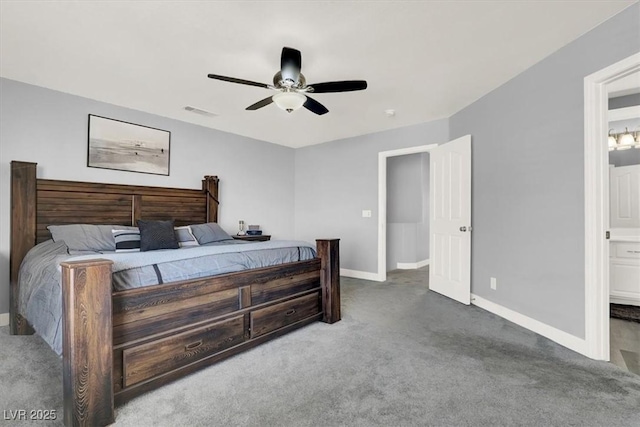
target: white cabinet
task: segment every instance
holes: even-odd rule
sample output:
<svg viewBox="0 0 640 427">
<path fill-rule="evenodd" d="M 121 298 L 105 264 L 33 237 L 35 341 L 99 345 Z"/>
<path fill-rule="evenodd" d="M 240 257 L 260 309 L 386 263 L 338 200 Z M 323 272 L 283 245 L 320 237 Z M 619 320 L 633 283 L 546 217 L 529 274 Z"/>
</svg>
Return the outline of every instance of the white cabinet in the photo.
<svg viewBox="0 0 640 427">
<path fill-rule="evenodd" d="M 611 233 L 610 262 L 610 300 L 614 303 L 640 306 L 640 165 L 630 165 L 632 166 L 614 167 L 610 168 L 610 219 Z"/>
<path fill-rule="evenodd" d="M 640 242 L 611 242 L 610 253 L 610 301 L 613 303 L 640 306 Z"/>
<path fill-rule="evenodd" d="M 640 227 L 640 165 L 630 165 L 632 166 L 614 167 L 610 168 L 610 228 L 636 228 Z"/>
</svg>

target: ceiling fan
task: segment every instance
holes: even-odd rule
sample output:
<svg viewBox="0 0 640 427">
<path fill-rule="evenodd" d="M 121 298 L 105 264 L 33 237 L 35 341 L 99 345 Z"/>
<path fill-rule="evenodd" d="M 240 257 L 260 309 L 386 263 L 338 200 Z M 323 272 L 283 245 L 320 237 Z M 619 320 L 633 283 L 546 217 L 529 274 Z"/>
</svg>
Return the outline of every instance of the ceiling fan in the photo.
<svg viewBox="0 0 640 427">
<path fill-rule="evenodd" d="M 367 88 L 367 82 L 363 80 L 337 81 L 312 84 L 308 85 L 304 76 L 301 72 L 301 51 L 283 46 L 281 57 L 281 69 L 273 76 L 273 85 L 208 73 L 209 78 L 235 83 L 265 88 L 278 91 L 278 93 L 261 100 L 249 106 L 245 110 L 256 110 L 275 102 L 277 106 L 289 113 L 303 107 L 316 114 L 321 115 L 325 114 L 329 111 L 325 106 L 307 95 L 311 93 L 321 93 L 344 92 L 363 90 Z"/>
</svg>

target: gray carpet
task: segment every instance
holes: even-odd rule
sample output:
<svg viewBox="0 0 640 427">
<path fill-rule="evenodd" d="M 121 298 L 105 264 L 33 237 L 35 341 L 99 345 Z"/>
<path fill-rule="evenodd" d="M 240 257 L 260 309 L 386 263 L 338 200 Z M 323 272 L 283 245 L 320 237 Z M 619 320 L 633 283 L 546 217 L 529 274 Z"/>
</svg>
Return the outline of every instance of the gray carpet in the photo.
<svg viewBox="0 0 640 427">
<path fill-rule="evenodd" d="M 473 426 L 523 425 L 530 426 L 640 426 L 640 378 L 609 363 L 592 361 L 478 308 L 461 305 L 426 290 L 426 270 L 391 273 L 386 284 L 342 278 L 343 320 L 333 325 L 317 323 L 142 396 L 117 409 L 116 426 L 410 426 L 414 425 Z M 61 409 L 61 362 L 38 337 L 12 337 L 4 326 L 0 331 L 0 410 L 31 409 Z M 20 426 L 28 426 L 29 422 L 15 422 Z M 48 425 L 43 422 L 33 422 L 38 426 Z"/>
</svg>

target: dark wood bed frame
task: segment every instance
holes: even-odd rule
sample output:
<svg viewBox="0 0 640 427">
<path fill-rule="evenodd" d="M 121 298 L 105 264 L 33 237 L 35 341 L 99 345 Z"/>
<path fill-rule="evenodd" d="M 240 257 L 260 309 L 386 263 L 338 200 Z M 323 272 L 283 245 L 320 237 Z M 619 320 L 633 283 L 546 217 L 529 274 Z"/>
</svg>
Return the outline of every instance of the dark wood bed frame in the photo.
<svg viewBox="0 0 640 427">
<path fill-rule="evenodd" d="M 332 324 L 340 320 L 339 239 L 316 240 L 318 255 L 316 259 L 222 275 L 115 292 L 111 284 L 111 261 L 98 259 L 87 261 L 62 263 L 63 325 L 63 366 L 64 422 L 66 426 L 107 425 L 114 422 L 114 406 L 171 381 L 317 320 Z M 95 224 L 134 225 L 138 219 L 160 220 L 174 219 L 176 226 L 218 221 L 218 177 L 205 175 L 200 190 L 77 182 L 40 179 L 36 177 L 36 163 L 12 161 L 11 172 L 10 330 L 12 334 L 33 334 L 33 328 L 17 311 L 19 290 L 18 271 L 23 258 L 34 245 L 50 238 L 47 225 L 76 223 Z"/>
</svg>

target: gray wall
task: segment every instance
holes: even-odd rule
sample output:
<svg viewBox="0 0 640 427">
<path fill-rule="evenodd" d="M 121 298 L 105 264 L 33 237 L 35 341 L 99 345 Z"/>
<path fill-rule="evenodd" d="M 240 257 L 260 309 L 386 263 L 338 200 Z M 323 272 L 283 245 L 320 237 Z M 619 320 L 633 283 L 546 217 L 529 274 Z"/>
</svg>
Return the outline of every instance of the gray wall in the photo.
<svg viewBox="0 0 640 427">
<path fill-rule="evenodd" d="M 449 141 L 449 123 L 447 119 L 438 121 L 340 140 L 298 149 L 295 152 L 295 229 L 297 238 L 309 240 L 319 237 L 340 237 L 341 268 L 373 273 L 377 273 L 378 169 L 378 152 L 383 151 Z M 372 218 L 362 218 L 361 213 L 364 208 L 372 210 Z"/>
<path fill-rule="evenodd" d="M 640 117 L 634 118 L 624 120 L 610 121 L 608 127 L 608 131 L 613 134 L 621 133 L 627 131 L 633 133 L 640 130 Z"/>
<path fill-rule="evenodd" d="M 9 161 L 14 160 L 38 162 L 38 175 L 43 178 L 191 188 L 200 188 L 204 174 L 220 176 L 220 223 L 229 233 L 237 232 L 237 223 L 240 218 L 251 224 L 260 224 L 264 232 L 278 238 L 293 238 L 294 150 L 289 148 L 116 106 L 5 79 L 0 80 L 0 313 L 8 312 L 9 308 Z M 87 122 L 89 113 L 159 128 L 171 131 L 171 146 L 170 177 L 99 169 L 87 167 Z"/>
<path fill-rule="evenodd" d="M 609 164 L 617 167 L 635 165 L 640 164 L 640 149 L 635 148 L 635 149 L 624 150 L 620 151 L 617 150 L 609 152 Z"/>
<path fill-rule="evenodd" d="M 608 102 L 609 109 L 615 109 L 628 107 L 633 106 L 640 105 L 640 93 L 635 94 L 627 95 L 614 98 L 610 98 Z"/>
<path fill-rule="evenodd" d="M 584 268 L 585 247 L 584 238 L 584 77 L 609 65 L 640 51 L 640 5 L 635 4 L 451 117 L 451 139 L 467 134 L 472 134 L 473 203 L 472 218 L 474 229 L 472 243 L 472 292 L 493 302 L 579 337 L 584 337 L 585 313 Z M 490 290 L 490 277 L 497 277 L 497 291 Z"/>
<path fill-rule="evenodd" d="M 429 160 L 428 153 L 418 153 L 414 154 L 391 157 L 387 158 L 387 271 L 396 269 L 398 263 L 414 263 L 428 259 L 429 249 L 429 210 Z"/>
<path fill-rule="evenodd" d="M 387 222 L 392 223 L 416 223 L 421 221 L 422 215 L 422 170 L 421 153 L 412 154 L 392 157 L 387 158 Z"/>
</svg>

